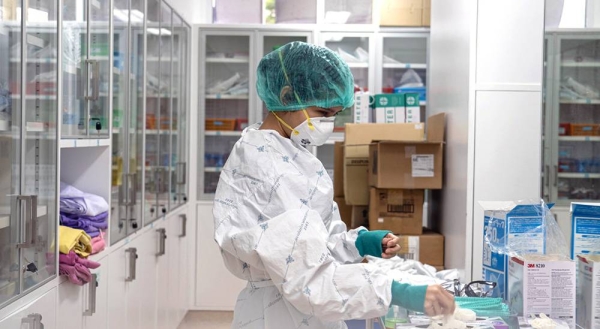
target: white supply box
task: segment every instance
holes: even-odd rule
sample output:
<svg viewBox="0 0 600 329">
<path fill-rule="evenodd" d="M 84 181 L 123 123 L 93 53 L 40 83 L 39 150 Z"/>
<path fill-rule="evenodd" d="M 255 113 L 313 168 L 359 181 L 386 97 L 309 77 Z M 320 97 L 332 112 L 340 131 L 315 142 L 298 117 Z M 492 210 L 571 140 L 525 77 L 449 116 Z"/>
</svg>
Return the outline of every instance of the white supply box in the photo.
<svg viewBox="0 0 600 329">
<path fill-rule="evenodd" d="M 508 273 L 508 304 L 512 310 L 521 315 L 539 314 L 543 313 L 554 319 L 558 319 L 567 322 L 570 328 L 575 328 L 576 312 L 576 263 L 566 257 L 545 255 L 533 255 L 522 258 L 516 257 L 510 258 Z"/>
<path fill-rule="evenodd" d="M 421 122 L 421 117 L 420 112 L 421 112 L 419 96 L 420 97 L 419 93 L 405 93 L 405 117 L 407 123 L 417 123 Z"/>
<path fill-rule="evenodd" d="M 577 325 L 586 329 L 600 329 L 600 255 L 592 256 L 578 256 L 578 276 L 577 285 Z"/>
<path fill-rule="evenodd" d="M 571 258 L 574 259 L 579 255 L 600 254 L 600 204 L 571 203 L 571 208 L 572 230 L 571 237 Z"/>
<path fill-rule="evenodd" d="M 370 106 L 370 101 L 371 95 L 367 92 L 355 92 L 354 111 L 354 115 L 353 122 L 362 124 L 363 123 L 369 123 L 371 119 L 370 116 L 371 111 Z"/>
</svg>

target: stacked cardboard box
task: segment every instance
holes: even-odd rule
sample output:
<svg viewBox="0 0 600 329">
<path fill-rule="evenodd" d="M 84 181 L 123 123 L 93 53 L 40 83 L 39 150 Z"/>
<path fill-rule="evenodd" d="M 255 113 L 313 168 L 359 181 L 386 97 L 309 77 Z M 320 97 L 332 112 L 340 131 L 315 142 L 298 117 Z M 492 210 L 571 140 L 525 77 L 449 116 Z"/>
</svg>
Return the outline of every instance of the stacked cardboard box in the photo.
<svg viewBox="0 0 600 329">
<path fill-rule="evenodd" d="M 380 26 L 430 26 L 431 4 L 431 0 L 383 0 L 381 3 Z"/>
<path fill-rule="evenodd" d="M 345 208 L 343 218 L 350 228 L 364 225 L 373 230 L 388 230 L 402 237 L 403 244 L 401 253 L 405 258 L 414 259 L 439 268 L 443 268 L 444 250 L 444 236 L 435 233 L 423 231 L 423 208 L 425 189 L 440 189 L 442 185 L 442 167 L 445 114 L 439 114 L 429 118 L 427 140 L 424 133 L 425 125 L 421 123 L 355 124 L 346 124 L 346 137 L 344 145 L 336 144 L 335 159 L 335 170 L 339 172 L 341 167 L 344 173 L 342 182 L 339 175 L 334 175 L 335 196 L 340 209 Z"/>
<path fill-rule="evenodd" d="M 370 106 L 372 110 L 372 115 L 375 123 L 417 123 L 421 122 L 420 110 L 421 112 L 419 94 L 415 93 L 397 93 L 395 94 L 379 94 L 369 97 L 369 101 L 368 106 Z M 360 104 L 364 109 L 365 103 L 364 99 L 366 95 L 357 93 L 355 98 L 360 100 Z M 360 118 L 355 118 L 355 123 L 364 123 L 364 117 L 361 122 Z M 364 113 L 364 110 L 360 110 L 359 113 Z M 355 112 L 356 110 L 357 105 L 355 105 Z"/>
</svg>

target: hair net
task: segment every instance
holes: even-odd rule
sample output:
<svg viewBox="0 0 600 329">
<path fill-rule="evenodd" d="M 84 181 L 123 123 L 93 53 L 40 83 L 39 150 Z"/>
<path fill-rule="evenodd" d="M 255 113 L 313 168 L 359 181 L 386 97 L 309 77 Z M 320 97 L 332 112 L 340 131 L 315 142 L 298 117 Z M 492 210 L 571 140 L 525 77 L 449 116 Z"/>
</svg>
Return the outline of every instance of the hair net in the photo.
<svg viewBox="0 0 600 329">
<path fill-rule="evenodd" d="M 345 108 L 352 106 L 354 99 L 354 82 L 352 74 L 346 63 L 335 53 L 329 49 L 301 42 L 291 42 L 268 54 L 260 61 L 257 71 L 257 93 L 270 111 L 296 111 L 312 106 L 328 108 L 341 106 Z"/>
</svg>

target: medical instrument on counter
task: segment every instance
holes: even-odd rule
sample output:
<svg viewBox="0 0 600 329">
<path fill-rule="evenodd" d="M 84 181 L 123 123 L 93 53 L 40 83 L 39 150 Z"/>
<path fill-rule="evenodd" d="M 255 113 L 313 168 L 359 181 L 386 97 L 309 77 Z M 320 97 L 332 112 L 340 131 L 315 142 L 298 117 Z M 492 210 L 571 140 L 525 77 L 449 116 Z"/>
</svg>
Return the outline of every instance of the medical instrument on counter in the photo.
<svg viewBox="0 0 600 329">
<path fill-rule="evenodd" d="M 461 284 L 459 279 L 456 279 L 451 282 L 447 282 L 441 285 L 448 291 L 456 297 L 489 297 L 497 286 L 497 282 L 479 280 L 473 281 L 465 285 Z"/>
</svg>

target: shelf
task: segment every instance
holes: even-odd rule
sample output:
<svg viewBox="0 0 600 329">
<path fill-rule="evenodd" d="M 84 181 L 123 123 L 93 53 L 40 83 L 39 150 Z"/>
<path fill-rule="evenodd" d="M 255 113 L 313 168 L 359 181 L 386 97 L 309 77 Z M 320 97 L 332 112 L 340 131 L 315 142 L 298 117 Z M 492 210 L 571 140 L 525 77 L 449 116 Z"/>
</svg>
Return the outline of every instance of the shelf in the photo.
<svg viewBox="0 0 600 329">
<path fill-rule="evenodd" d="M 214 100 L 215 99 L 223 99 L 242 100 L 246 100 L 250 97 L 246 94 L 247 95 L 237 95 L 219 94 L 207 94 L 206 97 L 206 99 Z"/>
<path fill-rule="evenodd" d="M 25 100 L 45 100 L 49 101 L 52 100 L 56 100 L 56 95 L 26 95 L 25 98 Z M 14 94 L 10 96 L 13 99 L 22 99 L 21 95 L 19 94 Z"/>
<path fill-rule="evenodd" d="M 559 136 L 558 140 L 560 141 L 569 142 L 600 142 L 600 136 Z"/>
<path fill-rule="evenodd" d="M 28 58 L 24 60 L 28 63 L 44 63 L 53 64 L 57 63 L 57 59 L 55 58 L 50 59 L 44 58 Z M 21 59 L 19 58 L 11 58 L 10 61 L 12 63 L 21 63 Z"/>
<path fill-rule="evenodd" d="M 149 57 L 146 58 L 147 62 L 177 62 L 179 61 L 177 57 L 173 60 L 169 56 L 169 58 Z"/>
<path fill-rule="evenodd" d="M 110 139 L 107 138 L 103 139 L 60 139 L 60 148 L 71 148 L 92 147 L 101 147 L 110 145 Z"/>
<path fill-rule="evenodd" d="M 563 61 L 561 64 L 562 67 L 585 67 L 589 68 L 592 67 L 596 67 L 600 68 L 600 62 L 583 62 L 567 61 Z"/>
<path fill-rule="evenodd" d="M 204 170 L 205 172 L 210 173 L 217 173 L 222 171 L 222 167 L 205 167 Z"/>
<path fill-rule="evenodd" d="M 206 61 L 208 63 L 249 63 L 249 58 L 207 58 Z"/>
<path fill-rule="evenodd" d="M 600 173 L 558 173 L 558 178 L 575 179 L 600 179 Z"/>
<path fill-rule="evenodd" d="M 369 67 L 369 63 L 347 63 L 348 67 L 353 68 L 367 68 Z"/>
<path fill-rule="evenodd" d="M 391 69 L 427 69 L 427 64 L 420 64 L 400 63 L 384 63 L 382 68 Z"/>
<path fill-rule="evenodd" d="M 179 133 L 175 130 L 171 130 L 163 129 L 159 130 L 153 129 L 147 129 L 146 132 L 146 134 L 154 135 L 161 134 L 168 134 L 170 133 L 175 134 Z"/>
<path fill-rule="evenodd" d="M 560 102 L 560 104 L 600 104 L 600 99 L 561 99 Z"/>
<path fill-rule="evenodd" d="M 205 134 L 205 136 L 217 136 L 236 137 L 241 137 L 242 132 L 240 131 L 206 131 Z"/>
<path fill-rule="evenodd" d="M 0 229 L 7 228 L 10 224 L 10 206 L 4 206 L 0 207 Z M 47 206 L 43 205 L 37 207 L 37 218 L 47 215 Z"/>
</svg>

